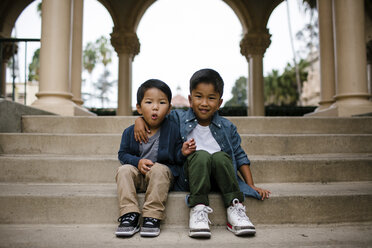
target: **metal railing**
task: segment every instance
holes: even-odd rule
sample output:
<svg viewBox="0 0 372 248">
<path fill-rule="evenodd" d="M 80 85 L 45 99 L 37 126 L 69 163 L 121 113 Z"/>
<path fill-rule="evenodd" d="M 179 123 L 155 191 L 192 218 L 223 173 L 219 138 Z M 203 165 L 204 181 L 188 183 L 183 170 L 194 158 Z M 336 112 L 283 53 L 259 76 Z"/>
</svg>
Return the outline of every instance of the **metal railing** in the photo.
<svg viewBox="0 0 372 248">
<path fill-rule="evenodd" d="M 16 43 L 23 42 L 25 43 L 25 62 L 24 75 L 25 79 L 24 84 L 24 105 L 26 105 L 27 85 L 27 43 L 30 42 L 40 42 L 40 39 L 16 38 L 0 38 L 0 64 L 2 65 L 4 60 L 3 57 L 3 44 L 6 43 L 12 43 L 12 74 L 12 101 L 15 101 L 15 77 L 16 79 L 15 70 L 15 61 L 16 47 Z M 6 85 L 6 80 L 3 82 L 1 82 L 5 77 L 3 77 L 3 73 L 6 73 L 6 66 L 4 72 L 1 67 L 0 72 L 0 83 L 4 83 L 5 84 L 4 88 Z M 4 97 L 6 97 L 5 92 L 2 93 L 4 93 Z"/>
</svg>

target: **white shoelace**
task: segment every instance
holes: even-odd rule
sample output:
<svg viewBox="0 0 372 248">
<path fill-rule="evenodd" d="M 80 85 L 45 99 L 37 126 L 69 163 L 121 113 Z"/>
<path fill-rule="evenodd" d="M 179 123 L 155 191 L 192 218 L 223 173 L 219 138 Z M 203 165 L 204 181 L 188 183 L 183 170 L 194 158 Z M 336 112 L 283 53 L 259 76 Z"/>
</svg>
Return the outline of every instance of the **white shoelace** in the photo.
<svg viewBox="0 0 372 248">
<path fill-rule="evenodd" d="M 205 206 L 204 207 L 198 210 L 196 210 L 196 216 L 195 223 L 200 222 L 209 222 L 207 223 L 211 224 L 211 222 L 208 217 L 208 214 L 213 212 L 214 211 L 210 208 L 211 207 Z"/>
<path fill-rule="evenodd" d="M 244 220 L 248 220 L 249 222 L 249 219 L 247 215 L 246 214 L 246 210 L 245 205 L 244 207 L 242 203 L 241 205 L 237 199 L 234 199 L 233 202 L 233 206 L 234 210 L 233 210 L 240 218 Z"/>
</svg>

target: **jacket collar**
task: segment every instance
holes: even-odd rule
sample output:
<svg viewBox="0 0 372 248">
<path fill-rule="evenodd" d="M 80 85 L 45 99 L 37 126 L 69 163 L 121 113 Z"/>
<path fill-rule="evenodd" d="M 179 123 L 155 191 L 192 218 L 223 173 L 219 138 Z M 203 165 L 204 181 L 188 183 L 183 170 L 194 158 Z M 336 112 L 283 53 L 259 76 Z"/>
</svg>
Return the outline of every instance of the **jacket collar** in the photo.
<svg viewBox="0 0 372 248">
<path fill-rule="evenodd" d="M 195 114 L 192 109 L 193 108 L 189 108 L 186 113 L 185 117 L 185 123 L 195 122 L 196 118 Z M 216 111 L 213 116 L 212 121 L 211 123 L 218 128 L 221 128 L 222 126 L 222 118 L 218 113 L 218 111 Z"/>
</svg>

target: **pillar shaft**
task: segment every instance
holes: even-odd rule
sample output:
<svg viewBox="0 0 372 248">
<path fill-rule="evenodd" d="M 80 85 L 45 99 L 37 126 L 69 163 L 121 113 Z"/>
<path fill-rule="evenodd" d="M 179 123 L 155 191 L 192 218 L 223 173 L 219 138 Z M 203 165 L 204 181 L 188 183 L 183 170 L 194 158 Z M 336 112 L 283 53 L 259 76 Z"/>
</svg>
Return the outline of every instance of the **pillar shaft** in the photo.
<svg viewBox="0 0 372 248">
<path fill-rule="evenodd" d="M 319 107 L 317 110 L 325 109 L 331 106 L 334 101 L 335 91 L 335 72 L 334 49 L 333 29 L 332 8 L 332 0 L 318 0 L 317 3 L 318 8 L 319 24 L 319 30 L 320 64 L 320 98 Z"/>
<path fill-rule="evenodd" d="M 336 66 L 337 70 L 336 74 L 337 80 L 336 97 L 338 100 L 346 97 L 351 97 L 355 96 L 366 97 L 367 91 L 366 56 L 366 52 L 364 32 L 364 0 L 336 0 L 334 3 L 335 36 L 336 58 Z"/>
<path fill-rule="evenodd" d="M 333 9 L 336 61 L 336 101 L 334 105 L 338 111 L 338 116 L 348 116 L 372 112 L 372 103 L 368 100 L 369 96 L 368 92 L 367 81 L 366 52 L 364 21 L 364 0 L 333 0 Z"/>
<path fill-rule="evenodd" d="M 249 107 L 248 116 L 265 116 L 264 99 L 264 90 L 263 67 L 263 55 L 251 55 L 249 59 L 249 81 L 248 79 L 249 85 Z"/>
<path fill-rule="evenodd" d="M 62 0 L 58 1 L 52 0 L 44 0 L 42 6 L 42 29 L 41 40 L 40 63 L 40 81 L 38 97 L 41 98 L 44 96 L 54 96 L 66 99 L 71 99 L 69 80 L 69 62 L 70 40 L 71 0 Z"/>
<path fill-rule="evenodd" d="M 114 31 L 111 35 L 111 42 L 117 53 L 119 58 L 119 62 L 118 89 L 118 100 L 117 115 L 132 115 L 132 63 L 134 56 L 138 54 L 140 49 L 140 44 L 136 33 L 125 30 L 119 29 L 114 29 Z"/>
<path fill-rule="evenodd" d="M 118 87 L 118 102 L 117 115 L 124 116 L 128 116 L 132 115 L 131 101 L 132 99 L 131 95 L 132 93 L 132 57 L 130 54 L 126 53 L 121 53 L 117 56 L 119 56 L 119 64 Z"/>
<path fill-rule="evenodd" d="M 72 101 L 79 105 L 83 104 L 81 97 L 81 84 L 82 80 L 81 76 L 82 72 L 82 43 L 83 21 L 83 4 L 84 4 L 83 0 L 73 0 L 73 15 L 72 36 L 72 40 L 71 63 L 71 91 L 73 95 Z"/>
<path fill-rule="evenodd" d="M 248 92 L 248 116 L 265 116 L 264 99 L 264 90 L 263 67 L 263 56 L 267 48 L 271 43 L 270 39 L 270 35 L 267 30 L 264 30 L 260 32 L 250 32 L 246 34 L 240 43 L 241 50 L 241 54 L 245 56 L 249 64 L 249 69 Z"/>
</svg>

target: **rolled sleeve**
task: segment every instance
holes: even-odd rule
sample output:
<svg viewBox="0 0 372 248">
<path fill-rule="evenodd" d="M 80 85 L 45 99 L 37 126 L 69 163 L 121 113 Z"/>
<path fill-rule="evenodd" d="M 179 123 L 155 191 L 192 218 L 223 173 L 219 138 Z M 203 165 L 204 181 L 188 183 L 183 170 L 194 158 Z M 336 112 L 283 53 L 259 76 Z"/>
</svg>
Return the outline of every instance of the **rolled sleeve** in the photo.
<svg viewBox="0 0 372 248">
<path fill-rule="evenodd" d="M 236 162 L 237 169 L 238 169 L 243 165 L 250 165 L 250 160 L 249 160 L 247 155 L 241 146 L 241 140 L 240 136 L 237 131 L 237 129 L 235 125 L 231 124 L 231 133 L 230 131 L 231 143 L 232 147 Z"/>
</svg>

